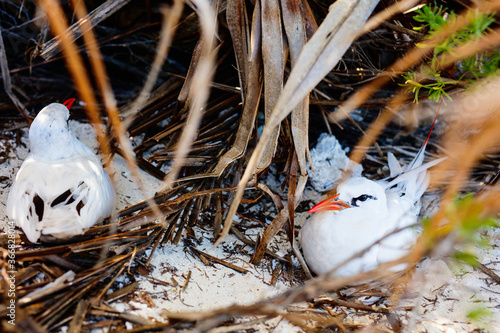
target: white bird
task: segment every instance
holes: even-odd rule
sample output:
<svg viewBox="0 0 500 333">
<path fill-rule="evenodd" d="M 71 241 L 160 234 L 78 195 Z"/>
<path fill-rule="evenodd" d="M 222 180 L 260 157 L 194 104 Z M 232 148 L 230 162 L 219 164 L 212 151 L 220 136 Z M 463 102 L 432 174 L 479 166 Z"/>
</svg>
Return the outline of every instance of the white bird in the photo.
<svg viewBox="0 0 500 333">
<path fill-rule="evenodd" d="M 36 243 L 43 234 L 49 239 L 62 239 L 77 235 L 106 217 L 110 216 L 116 206 L 116 194 L 108 174 L 104 170 L 100 161 L 90 148 L 77 139 L 68 126 L 69 111 L 74 99 L 70 99 L 63 104 L 53 103 L 42 109 L 35 118 L 29 130 L 30 152 L 17 174 L 10 191 L 7 203 L 7 214 L 24 232 L 30 241 Z"/>
<path fill-rule="evenodd" d="M 318 274 L 322 274 L 337 268 L 333 276 L 350 276 L 376 268 L 379 264 L 398 259 L 408 254 L 418 235 L 416 230 L 408 227 L 417 223 L 417 218 L 421 208 L 420 199 L 430 183 L 427 169 L 440 162 L 445 158 L 438 159 L 422 165 L 427 140 L 412 162 L 407 167 L 402 167 L 392 153 L 387 154 L 390 171 L 390 178 L 374 181 L 361 177 L 350 178 L 338 185 L 336 195 L 321 202 L 308 211 L 315 214 L 305 223 L 300 233 L 299 238 L 306 262 L 311 270 Z M 369 250 L 363 255 L 351 260 L 353 256 L 368 248 Z M 390 233 L 391 235 L 370 248 L 370 246 Z M 392 232 L 402 228 L 407 228 L 397 233 Z"/>
</svg>

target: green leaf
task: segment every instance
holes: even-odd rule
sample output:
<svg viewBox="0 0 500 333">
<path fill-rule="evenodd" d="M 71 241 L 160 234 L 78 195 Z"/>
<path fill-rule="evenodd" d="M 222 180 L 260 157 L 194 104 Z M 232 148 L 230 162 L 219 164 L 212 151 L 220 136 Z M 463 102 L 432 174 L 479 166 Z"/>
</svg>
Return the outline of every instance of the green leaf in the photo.
<svg viewBox="0 0 500 333">
<path fill-rule="evenodd" d="M 457 261 L 464 262 L 468 264 L 473 267 L 475 267 L 478 265 L 478 261 L 476 256 L 474 254 L 466 252 L 458 251 L 456 252 L 455 252 L 453 256 Z"/>
<path fill-rule="evenodd" d="M 472 310 L 466 315 L 469 320 L 473 321 L 477 321 L 482 320 L 488 317 L 491 317 L 493 314 L 491 310 L 485 307 L 480 307 Z"/>
</svg>

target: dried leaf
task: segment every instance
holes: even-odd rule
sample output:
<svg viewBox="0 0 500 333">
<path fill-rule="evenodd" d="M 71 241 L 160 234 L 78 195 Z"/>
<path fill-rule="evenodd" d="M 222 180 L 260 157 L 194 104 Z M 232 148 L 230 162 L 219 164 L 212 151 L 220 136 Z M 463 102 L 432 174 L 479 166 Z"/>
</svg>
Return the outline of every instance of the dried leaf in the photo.
<svg viewBox="0 0 500 333">
<path fill-rule="evenodd" d="M 199 0 L 191 0 L 196 7 L 200 22 L 201 32 L 200 40 L 203 44 L 200 50 L 200 56 L 190 87 L 191 104 L 187 120 L 179 140 L 175 158 L 171 169 L 165 178 L 163 191 L 170 189 L 180 170 L 184 163 L 185 157 L 195 138 L 197 130 L 201 121 L 202 111 L 205 106 L 209 96 L 210 86 L 214 72 L 215 58 L 216 53 L 214 48 L 216 32 L 216 14 L 210 3 Z"/>
<path fill-rule="evenodd" d="M 264 79 L 265 121 L 267 122 L 274 107 L 283 88 L 284 67 L 285 63 L 283 33 L 281 27 L 281 20 L 280 7 L 277 0 L 267 0 L 262 2 L 261 8 L 262 26 L 262 31 L 266 31 L 262 36 L 262 54 Z M 267 141 L 257 167 L 256 173 L 261 172 L 270 165 L 276 149 L 279 132 L 279 125 L 274 128 Z"/>
<path fill-rule="evenodd" d="M 306 42 L 306 35 L 303 12 L 299 0 L 288 0 L 282 2 L 283 20 L 289 47 L 292 70 L 296 65 L 303 48 Z M 291 127 L 294 145 L 300 167 L 301 174 L 307 174 L 306 157 L 309 153 L 309 142 L 308 138 L 309 124 L 309 93 L 292 111 Z"/>
</svg>

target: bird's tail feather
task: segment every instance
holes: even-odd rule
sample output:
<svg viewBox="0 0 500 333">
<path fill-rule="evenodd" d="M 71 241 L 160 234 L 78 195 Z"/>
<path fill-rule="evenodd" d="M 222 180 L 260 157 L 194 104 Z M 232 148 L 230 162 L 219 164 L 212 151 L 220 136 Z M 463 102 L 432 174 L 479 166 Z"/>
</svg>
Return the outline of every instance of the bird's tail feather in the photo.
<svg viewBox="0 0 500 333">
<path fill-rule="evenodd" d="M 430 130 L 424 143 L 410 164 L 406 166 L 401 166 L 394 155 L 389 152 L 388 155 L 388 163 L 390 171 L 390 177 L 383 180 L 383 185 L 387 189 L 391 188 L 395 186 L 400 190 L 415 200 L 419 200 L 429 185 L 430 178 L 426 170 L 442 161 L 447 157 L 437 159 L 424 164 L 425 151 L 439 114 L 439 108 Z"/>
<path fill-rule="evenodd" d="M 426 171 L 433 166 L 438 164 L 447 158 L 443 157 L 438 159 L 431 161 L 419 166 L 404 172 L 400 174 L 395 177 L 385 178 L 385 188 L 389 188 L 393 186 L 401 183 L 411 181 L 416 182 L 423 173 L 425 175 Z"/>
</svg>

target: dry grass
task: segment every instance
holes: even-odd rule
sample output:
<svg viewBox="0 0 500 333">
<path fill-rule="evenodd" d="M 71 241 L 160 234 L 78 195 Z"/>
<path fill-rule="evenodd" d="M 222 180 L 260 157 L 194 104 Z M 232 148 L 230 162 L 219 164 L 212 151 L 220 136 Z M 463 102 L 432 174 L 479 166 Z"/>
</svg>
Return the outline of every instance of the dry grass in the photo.
<svg viewBox="0 0 500 333">
<path fill-rule="evenodd" d="M 365 7 L 358 2 L 338 1 L 330 12 L 318 2 L 268 1 L 262 7 L 239 0 L 224 2 L 187 1 L 183 10 L 182 1 L 174 1 L 172 7 L 159 7 L 155 1 L 147 2 L 141 17 L 131 28 L 119 21 L 135 20 L 134 9 L 123 0 L 114 10 L 123 17 L 113 16 L 117 28 L 100 29 L 99 23 L 88 19 L 85 3 L 75 0 L 63 8 L 57 0 L 41 0 L 37 3 L 46 15 L 53 41 L 38 40 L 35 51 L 56 44 L 61 46 L 62 57 L 51 56 L 28 64 L 23 57 L 8 59 L 11 70 L 2 59 L 3 86 L 11 101 L 4 104 L 3 131 L 15 132 L 9 118 L 20 119 L 18 115 L 53 100 L 66 98 L 49 81 L 36 84 L 29 79 L 28 68 L 35 77 L 49 78 L 61 88 L 70 82 L 54 69 L 65 65 L 90 122 L 94 125 L 102 152 L 108 162 L 116 152 L 124 156 L 139 188 L 139 167 L 165 182 L 164 191 L 120 212 L 104 225 L 91 228 L 86 233 L 63 244 L 26 245 L 18 247 L 16 285 L 19 327 L 35 332 L 51 331 L 64 322 L 72 333 L 80 330 L 86 317 L 96 319 L 89 328 L 103 325 L 122 332 L 126 321 L 135 324 L 134 333 L 171 330 L 245 329 L 253 324 L 230 324 L 230 318 L 281 317 L 306 331 L 329 328 L 345 332 L 368 328 L 348 324 L 335 308 L 359 310 L 386 317 L 393 331 L 400 331 L 394 310 L 364 307 L 360 302 L 332 297 L 317 297 L 359 282 L 359 290 L 372 288 L 396 305 L 411 277 L 411 272 L 394 277 L 387 268 L 405 261 L 414 266 L 424 255 L 432 253 L 445 238 L 451 245 L 463 241 L 454 233 L 468 217 L 483 218 L 499 213 L 498 186 L 476 168 L 489 164 L 484 158 L 498 151 L 500 139 L 500 103 L 496 95 L 500 79 L 494 76 L 468 94 L 453 101 L 457 106 L 443 131 L 439 152 L 449 157 L 433 172 L 433 184 L 446 184 L 440 209 L 434 216 L 410 256 L 347 279 L 327 274 L 311 279 L 279 296 L 248 306 L 235 306 L 215 311 L 169 314 L 169 323 L 161 324 L 110 309 L 106 302 L 131 294 L 138 288 L 133 284 L 105 296 L 120 274 L 136 275 L 147 269 L 152 253 L 147 258 L 144 252 L 170 242 L 178 244 L 203 213 L 209 216 L 217 246 L 231 230 L 243 241 L 256 247 L 251 263 L 258 264 L 264 256 L 275 256 L 267 247 L 276 234 L 285 227 L 291 244 L 295 238 L 294 215 L 306 186 L 309 137 L 327 129 L 315 115 L 322 114 L 327 105 L 339 105 L 335 112 L 327 112 L 329 118 L 349 130 L 349 114 L 359 107 L 380 106 L 383 111 L 369 114 L 356 128 L 363 128 L 364 136 L 342 131 L 346 143 L 358 141 L 351 157 L 360 162 L 383 131 L 398 131 L 390 122 L 409 98 L 390 81 L 409 68 L 418 68 L 438 43 L 472 19 L 465 11 L 421 47 L 414 47 L 420 35 L 404 33 L 411 28 L 408 16 L 400 14 L 418 1 L 403 1 L 386 8 L 380 5 L 368 21 L 376 1 Z M 231 222 L 243 203 L 258 202 L 266 192 L 274 202 L 277 213 L 257 244 L 241 235 Z M 42 28 L 34 27 L 35 5 L 9 4 L 2 3 L 4 16 L 14 18 L 17 11 L 25 16 L 5 31 L 1 48 L 8 57 L 24 52 L 10 41 L 42 36 L 44 20 L 39 18 Z M 444 70 L 460 59 L 499 44 L 497 29 L 477 40 L 458 47 L 442 62 Z M 283 193 L 272 193 L 260 180 L 272 164 L 286 174 Z M 158 46 L 145 57 L 138 56 L 133 66 L 109 50 L 121 51 L 119 44 L 140 54 L 134 43 Z M 459 207 L 452 217 L 448 209 L 459 192 L 472 184 L 481 190 L 470 205 Z M 382 52 L 396 60 L 388 66 L 376 66 L 383 60 L 366 41 L 373 37 L 379 44 L 389 41 L 398 47 Z M 143 84 L 122 81 L 115 68 L 143 73 Z M 64 281 L 47 289 L 40 289 L 70 270 L 76 273 L 72 285 Z M 1 287 L 3 296 L 8 288 L 7 264 L 3 259 Z M 256 138 L 259 108 L 265 112 L 262 134 Z M 494 4 L 478 2 L 479 11 L 496 11 Z M 398 22 L 397 30 L 390 29 L 379 25 L 387 21 Z M 133 148 L 129 137 L 143 136 L 142 142 Z M 75 41 L 72 32 L 79 26 L 83 41 Z M 105 111 L 111 132 L 106 133 L 101 109 Z M 68 21 L 74 14 L 79 23 L 72 31 Z M 14 34 L 16 27 L 32 25 L 33 29 Z M 197 251 L 200 260 L 219 260 Z M 490 163 L 497 167 L 499 158 L 492 156 Z M 15 241 L 29 244 L 22 234 Z M 22 41 L 26 51 L 34 45 Z M 167 55 L 176 64 L 165 64 Z M 297 307 L 307 301 L 311 308 Z M 11 81 L 25 83 L 22 89 Z M 373 169 L 377 163 L 364 162 Z M 7 236 L 0 240 L 6 248 Z M 158 9 L 163 15 L 151 14 Z M 161 148 L 151 151 L 161 142 Z"/>
</svg>

